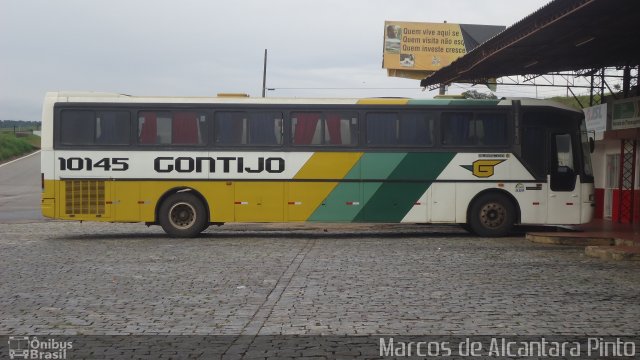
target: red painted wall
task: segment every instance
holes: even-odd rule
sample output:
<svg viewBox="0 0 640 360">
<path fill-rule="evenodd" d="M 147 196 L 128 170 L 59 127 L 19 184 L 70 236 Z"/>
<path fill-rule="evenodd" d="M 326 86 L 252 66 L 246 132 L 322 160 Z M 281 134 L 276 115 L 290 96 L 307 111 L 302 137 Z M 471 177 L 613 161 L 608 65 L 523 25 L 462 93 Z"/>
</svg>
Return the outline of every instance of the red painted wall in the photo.
<svg viewBox="0 0 640 360">
<path fill-rule="evenodd" d="M 631 214 L 627 212 L 620 214 L 619 208 L 620 200 L 620 190 L 613 189 L 612 210 L 612 221 L 616 222 L 625 223 L 631 223 Z M 627 201 L 633 194 L 634 198 L 633 211 L 633 223 L 636 223 L 640 221 L 640 190 L 626 190 L 622 192 L 622 196 L 626 198 Z M 598 209 L 598 205 L 596 205 L 596 212 Z M 596 197 L 597 200 L 597 194 Z"/>
<path fill-rule="evenodd" d="M 594 218 L 597 219 L 602 219 L 604 214 L 604 189 L 595 188 L 595 209 Z"/>
</svg>

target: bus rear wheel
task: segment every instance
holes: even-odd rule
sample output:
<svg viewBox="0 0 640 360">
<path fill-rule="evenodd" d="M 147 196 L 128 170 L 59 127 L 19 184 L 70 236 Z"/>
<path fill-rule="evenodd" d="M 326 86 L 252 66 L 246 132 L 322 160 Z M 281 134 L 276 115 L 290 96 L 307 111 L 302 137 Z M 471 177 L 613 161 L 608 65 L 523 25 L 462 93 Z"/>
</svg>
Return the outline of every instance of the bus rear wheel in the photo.
<svg viewBox="0 0 640 360">
<path fill-rule="evenodd" d="M 207 213 L 205 207 L 199 199 L 194 195 L 187 192 L 180 192 L 169 196 L 162 204 L 159 210 L 159 222 L 165 232 L 172 237 L 194 237 L 200 234 L 208 225 Z"/>
<path fill-rule="evenodd" d="M 489 193 L 481 196 L 474 201 L 470 209 L 468 224 L 472 231 L 479 236 L 488 237 L 495 237 L 504 236 L 510 233 L 515 221 L 515 208 L 511 200 L 502 194 L 493 193 Z"/>
</svg>

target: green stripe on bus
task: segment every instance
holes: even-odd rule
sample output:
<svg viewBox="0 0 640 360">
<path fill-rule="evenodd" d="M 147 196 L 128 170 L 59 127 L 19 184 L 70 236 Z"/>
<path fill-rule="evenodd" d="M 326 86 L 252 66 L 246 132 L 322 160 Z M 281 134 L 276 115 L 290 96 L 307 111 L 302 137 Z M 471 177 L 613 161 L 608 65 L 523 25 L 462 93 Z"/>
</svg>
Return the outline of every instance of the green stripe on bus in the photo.
<svg viewBox="0 0 640 360">
<path fill-rule="evenodd" d="M 429 99 L 425 100 L 410 100 L 407 105 L 422 105 L 441 106 L 445 106 L 450 104 L 451 103 L 451 99 Z"/>
<path fill-rule="evenodd" d="M 424 99 L 422 100 L 409 100 L 408 105 L 420 105 L 443 106 L 450 105 L 454 106 L 458 105 L 465 106 L 495 106 L 499 104 L 500 100 L 498 99 Z"/>
<path fill-rule="evenodd" d="M 334 189 L 321 203 L 308 219 L 308 221 L 345 221 L 350 222 L 357 214 L 360 209 L 358 205 L 346 205 L 345 202 L 360 203 L 360 182 L 340 182 Z M 350 180 L 360 180 L 360 164 L 362 159 L 360 159 L 347 174 L 343 179 Z"/>
<path fill-rule="evenodd" d="M 363 207 L 376 192 L 381 183 L 342 182 L 336 187 L 309 218 L 309 221 L 353 221 L 361 211 Z M 368 179 L 387 179 L 401 162 L 407 154 L 405 153 L 365 153 L 354 167 L 347 175 L 345 179 L 353 180 Z"/>
<path fill-rule="evenodd" d="M 344 179 L 355 180 L 368 180 L 364 182 L 342 182 L 335 188 L 310 217 L 308 221 L 353 221 L 357 222 L 370 221 L 380 221 L 397 222 L 401 221 L 414 205 L 416 200 L 423 194 L 454 157 L 456 153 L 365 153 Z M 384 182 L 390 179 L 394 182 Z M 369 180 L 381 180 L 373 182 Z"/>
<path fill-rule="evenodd" d="M 437 177 L 441 173 L 454 157 L 456 153 L 408 153 L 387 179 L 402 182 L 364 183 L 364 194 L 376 188 L 354 221 L 400 222 L 412 208 L 415 203 L 428 188 Z M 411 181 L 426 180 L 423 182 L 404 182 L 400 180 L 407 180 Z"/>
</svg>

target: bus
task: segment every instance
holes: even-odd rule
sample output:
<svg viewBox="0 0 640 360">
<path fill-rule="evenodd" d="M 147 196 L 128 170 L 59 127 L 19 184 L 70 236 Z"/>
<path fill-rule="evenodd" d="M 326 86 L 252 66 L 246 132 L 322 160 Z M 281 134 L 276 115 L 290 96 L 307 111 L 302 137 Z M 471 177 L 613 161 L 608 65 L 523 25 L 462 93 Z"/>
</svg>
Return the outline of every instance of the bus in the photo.
<svg viewBox="0 0 640 360">
<path fill-rule="evenodd" d="M 47 218 L 81 221 L 136 222 L 160 226 L 172 237 L 195 237 L 209 226 L 235 222 L 347 222 L 459 224 L 479 236 L 505 236 L 517 224 L 579 224 L 591 221 L 594 210 L 594 181 L 590 158 L 590 145 L 582 112 L 557 103 L 531 99 L 462 100 L 458 99 L 417 100 L 394 98 L 345 99 L 252 98 L 242 94 L 220 94 L 214 97 L 149 97 L 89 92 L 49 92 L 44 99 L 42 129 L 42 213 Z"/>
</svg>

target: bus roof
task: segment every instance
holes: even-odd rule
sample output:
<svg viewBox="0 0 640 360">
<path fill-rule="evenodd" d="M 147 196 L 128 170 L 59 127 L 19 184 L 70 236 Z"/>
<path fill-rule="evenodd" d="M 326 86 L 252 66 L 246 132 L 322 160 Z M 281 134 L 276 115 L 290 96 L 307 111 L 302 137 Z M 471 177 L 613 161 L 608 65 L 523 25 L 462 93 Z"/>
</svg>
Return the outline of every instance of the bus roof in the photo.
<svg viewBox="0 0 640 360">
<path fill-rule="evenodd" d="M 218 96 L 204 97 L 147 96 L 135 96 L 124 94 L 101 92 L 88 92 L 60 91 L 58 92 L 47 92 L 46 97 L 51 103 L 72 102 L 107 103 L 169 103 L 218 104 L 284 104 L 297 105 L 348 105 L 352 104 L 373 105 L 403 105 L 442 106 L 452 105 L 471 106 L 511 106 L 513 100 L 519 100 L 523 106 L 545 106 L 559 108 L 572 111 L 578 110 L 554 101 L 525 98 L 493 99 L 451 99 L 447 98 L 425 99 L 395 98 L 286 98 L 272 97 L 266 98 L 245 96 L 245 94 L 219 94 Z"/>
</svg>

